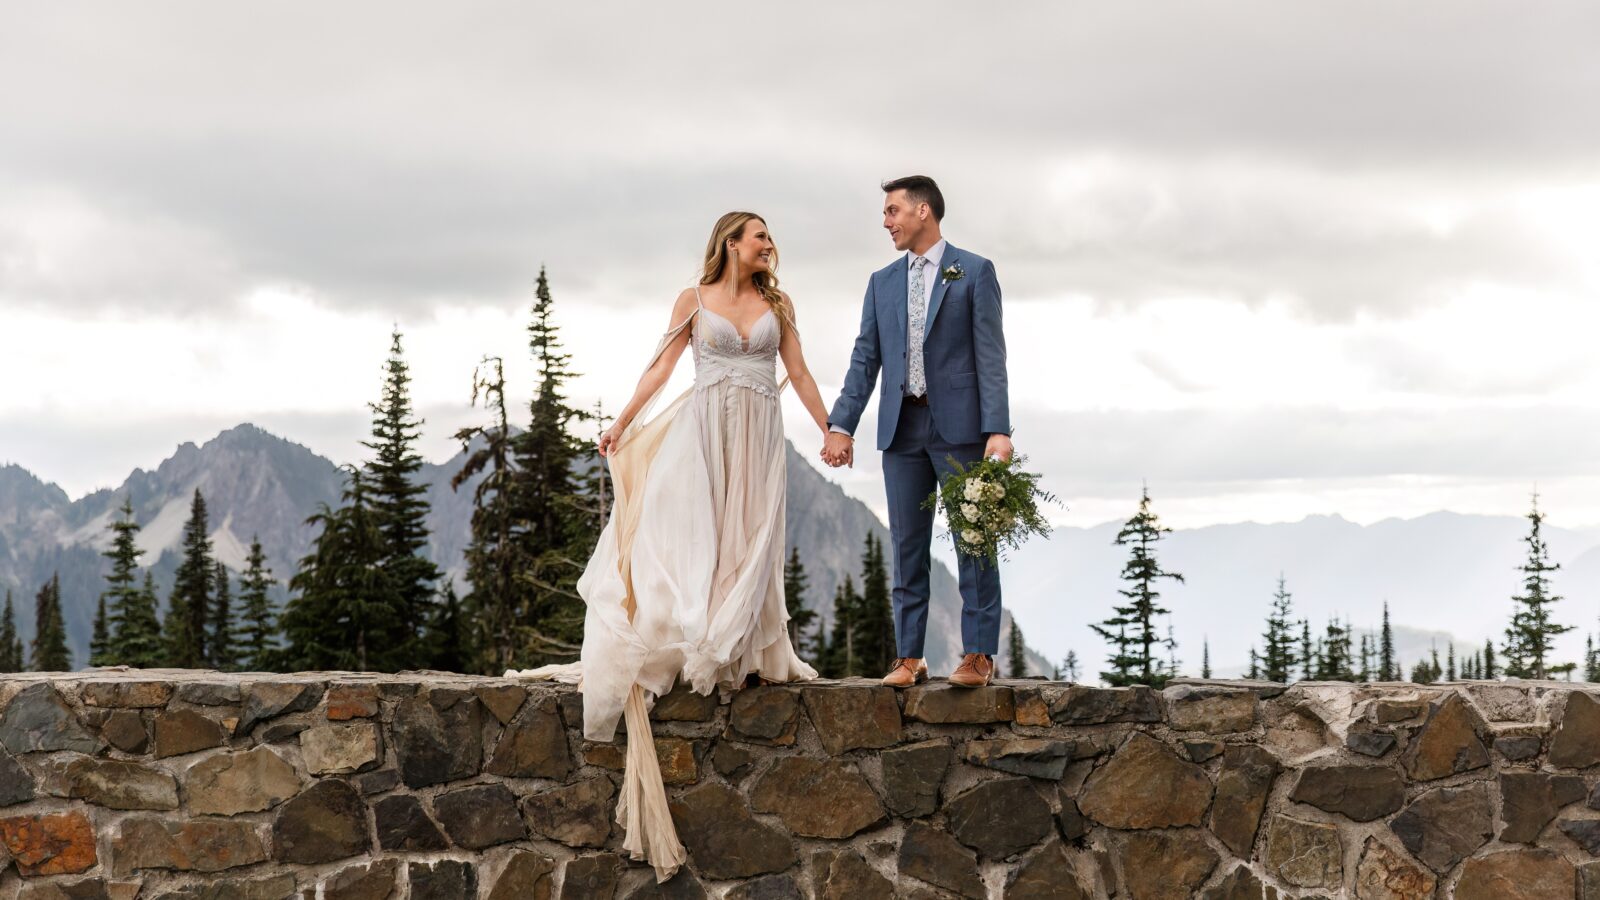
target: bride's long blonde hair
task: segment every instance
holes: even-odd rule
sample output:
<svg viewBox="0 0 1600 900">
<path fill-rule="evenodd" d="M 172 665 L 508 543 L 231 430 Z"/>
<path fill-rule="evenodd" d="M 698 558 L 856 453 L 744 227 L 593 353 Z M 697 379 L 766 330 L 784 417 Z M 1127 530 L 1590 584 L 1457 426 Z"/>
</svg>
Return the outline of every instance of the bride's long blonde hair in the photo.
<svg viewBox="0 0 1600 900">
<path fill-rule="evenodd" d="M 731 266 L 736 284 L 741 275 L 738 269 L 738 260 L 728 252 L 728 241 L 741 239 L 746 226 L 752 220 L 766 221 L 754 212 L 736 211 L 722 215 L 716 222 L 706 248 L 700 285 L 715 284 Z M 778 252 L 774 242 L 768 271 L 750 273 L 749 280 L 772 309 L 782 329 L 792 323 L 792 313 L 778 287 L 776 272 L 778 264 Z"/>
</svg>

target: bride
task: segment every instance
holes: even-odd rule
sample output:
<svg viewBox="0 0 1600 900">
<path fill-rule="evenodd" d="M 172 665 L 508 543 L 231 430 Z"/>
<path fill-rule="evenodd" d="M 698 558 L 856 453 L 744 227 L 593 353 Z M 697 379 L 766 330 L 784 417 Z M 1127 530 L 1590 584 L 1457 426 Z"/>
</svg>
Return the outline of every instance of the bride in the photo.
<svg viewBox="0 0 1600 900">
<path fill-rule="evenodd" d="M 804 362 L 791 301 L 776 285 L 777 250 L 764 220 L 751 212 L 731 212 L 718 219 L 707 245 L 701 278 L 675 300 L 670 326 L 626 407 L 599 440 L 599 453 L 609 459 L 616 492 L 615 506 L 577 588 L 587 604 L 581 661 L 506 675 L 581 681 L 586 740 L 612 741 L 619 718 L 625 718 L 628 735 L 627 766 L 616 815 L 632 858 L 650 860 L 660 881 L 669 879 L 686 858 L 668 811 L 648 718 L 648 706 L 683 677 L 693 690 L 706 695 L 720 685 L 742 687 L 750 677 L 777 683 L 816 678 L 815 670 L 797 656 L 788 637 L 784 592 L 786 452 L 776 368 L 778 359 L 823 438 L 828 430 L 823 400 Z M 687 346 L 694 358 L 695 386 L 651 419 L 648 413 Z"/>
</svg>

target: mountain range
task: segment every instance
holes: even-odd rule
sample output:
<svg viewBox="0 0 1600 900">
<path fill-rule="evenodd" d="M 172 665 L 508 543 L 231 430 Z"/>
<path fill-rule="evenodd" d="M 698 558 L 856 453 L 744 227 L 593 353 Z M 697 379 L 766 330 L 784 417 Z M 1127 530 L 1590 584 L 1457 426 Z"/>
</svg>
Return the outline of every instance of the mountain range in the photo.
<svg viewBox="0 0 1600 900">
<path fill-rule="evenodd" d="M 110 543 L 109 525 L 127 498 L 142 529 L 138 536 L 142 564 L 151 567 L 163 600 L 170 589 L 193 492 L 198 488 L 206 498 L 215 556 L 236 573 L 243 569 L 251 540 L 259 537 L 271 568 L 285 582 L 316 536 L 304 520 L 325 503 L 336 507 L 345 480 L 340 466 L 303 446 L 249 424 L 241 424 L 200 445 L 185 443 L 152 471 L 136 470 L 117 488 L 97 491 L 76 500 L 15 463 L 0 468 L 0 589 L 14 592 L 19 629 L 27 640 L 33 635 L 33 597 L 39 586 L 59 571 L 70 650 L 80 666 L 86 660 L 94 613 L 108 563 L 100 554 Z M 832 595 L 846 575 L 857 575 L 867 533 L 887 539 L 887 529 L 864 504 L 849 497 L 789 447 L 786 533 L 789 545 L 797 548 L 811 580 L 806 605 L 818 612 L 824 630 L 832 625 Z M 471 483 L 456 491 L 448 484 L 465 457 L 460 454 L 441 464 L 426 464 L 419 474 L 429 499 L 430 558 L 458 583 L 463 575 L 463 552 L 470 539 Z M 949 569 L 934 564 L 927 657 L 935 672 L 949 671 L 960 658 L 959 593 Z M 1042 673 L 1050 668 L 1044 657 L 1030 652 L 1030 670 Z M 280 605 L 288 595 L 281 583 L 274 593 Z M 1004 646 L 998 662 L 1003 671 L 1008 662 Z"/>
</svg>

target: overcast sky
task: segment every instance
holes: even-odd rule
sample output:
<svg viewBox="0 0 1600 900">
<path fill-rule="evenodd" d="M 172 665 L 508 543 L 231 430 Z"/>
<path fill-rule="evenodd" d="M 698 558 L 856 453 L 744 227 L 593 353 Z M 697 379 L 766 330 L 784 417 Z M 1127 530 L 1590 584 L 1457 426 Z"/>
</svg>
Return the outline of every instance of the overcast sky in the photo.
<svg viewBox="0 0 1600 900">
<path fill-rule="evenodd" d="M 1061 521 L 1085 525 L 1130 515 L 1145 480 L 1170 524 L 1292 520 L 1333 511 L 1363 522 L 1442 509 L 1519 514 L 1536 484 L 1561 525 L 1600 523 L 1600 240 L 1599 5 L 1427 2 L 922 5 L 811 3 L 778 10 L 745 4 L 305 3 L 0 3 L 0 461 L 15 461 L 77 496 L 249 420 L 341 461 L 356 459 L 392 323 L 404 330 L 430 459 L 449 456 L 452 431 L 481 417 L 466 405 L 473 364 L 486 353 L 506 356 L 519 403 L 531 392 L 523 332 L 535 274 L 548 264 L 581 402 L 622 406 L 721 212 L 746 207 L 768 217 L 812 365 L 830 402 L 843 376 L 867 274 L 894 256 L 879 223 L 880 179 L 919 171 L 936 176 L 947 195 L 949 240 L 995 260 L 1004 292 L 1017 444 L 1070 506 Z M 840 483 L 881 510 L 879 460 L 867 452 Z M 788 431 L 808 455 L 820 440 L 791 397 Z"/>
</svg>

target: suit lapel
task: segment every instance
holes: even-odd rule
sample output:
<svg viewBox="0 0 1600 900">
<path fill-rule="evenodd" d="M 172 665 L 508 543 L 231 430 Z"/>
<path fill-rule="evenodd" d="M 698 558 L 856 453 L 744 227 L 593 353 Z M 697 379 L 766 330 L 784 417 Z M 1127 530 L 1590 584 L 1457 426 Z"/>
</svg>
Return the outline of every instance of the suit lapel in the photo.
<svg viewBox="0 0 1600 900">
<path fill-rule="evenodd" d="M 925 335 L 930 332 L 949 284 L 942 276 L 942 270 L 947 269 L 956 263 L 959 258 L 959 251 L 947 242 L 945 251 L 940 262 L 940 270 L 929 273 L 936 280 L 926 317 Z"/>
</svg>

